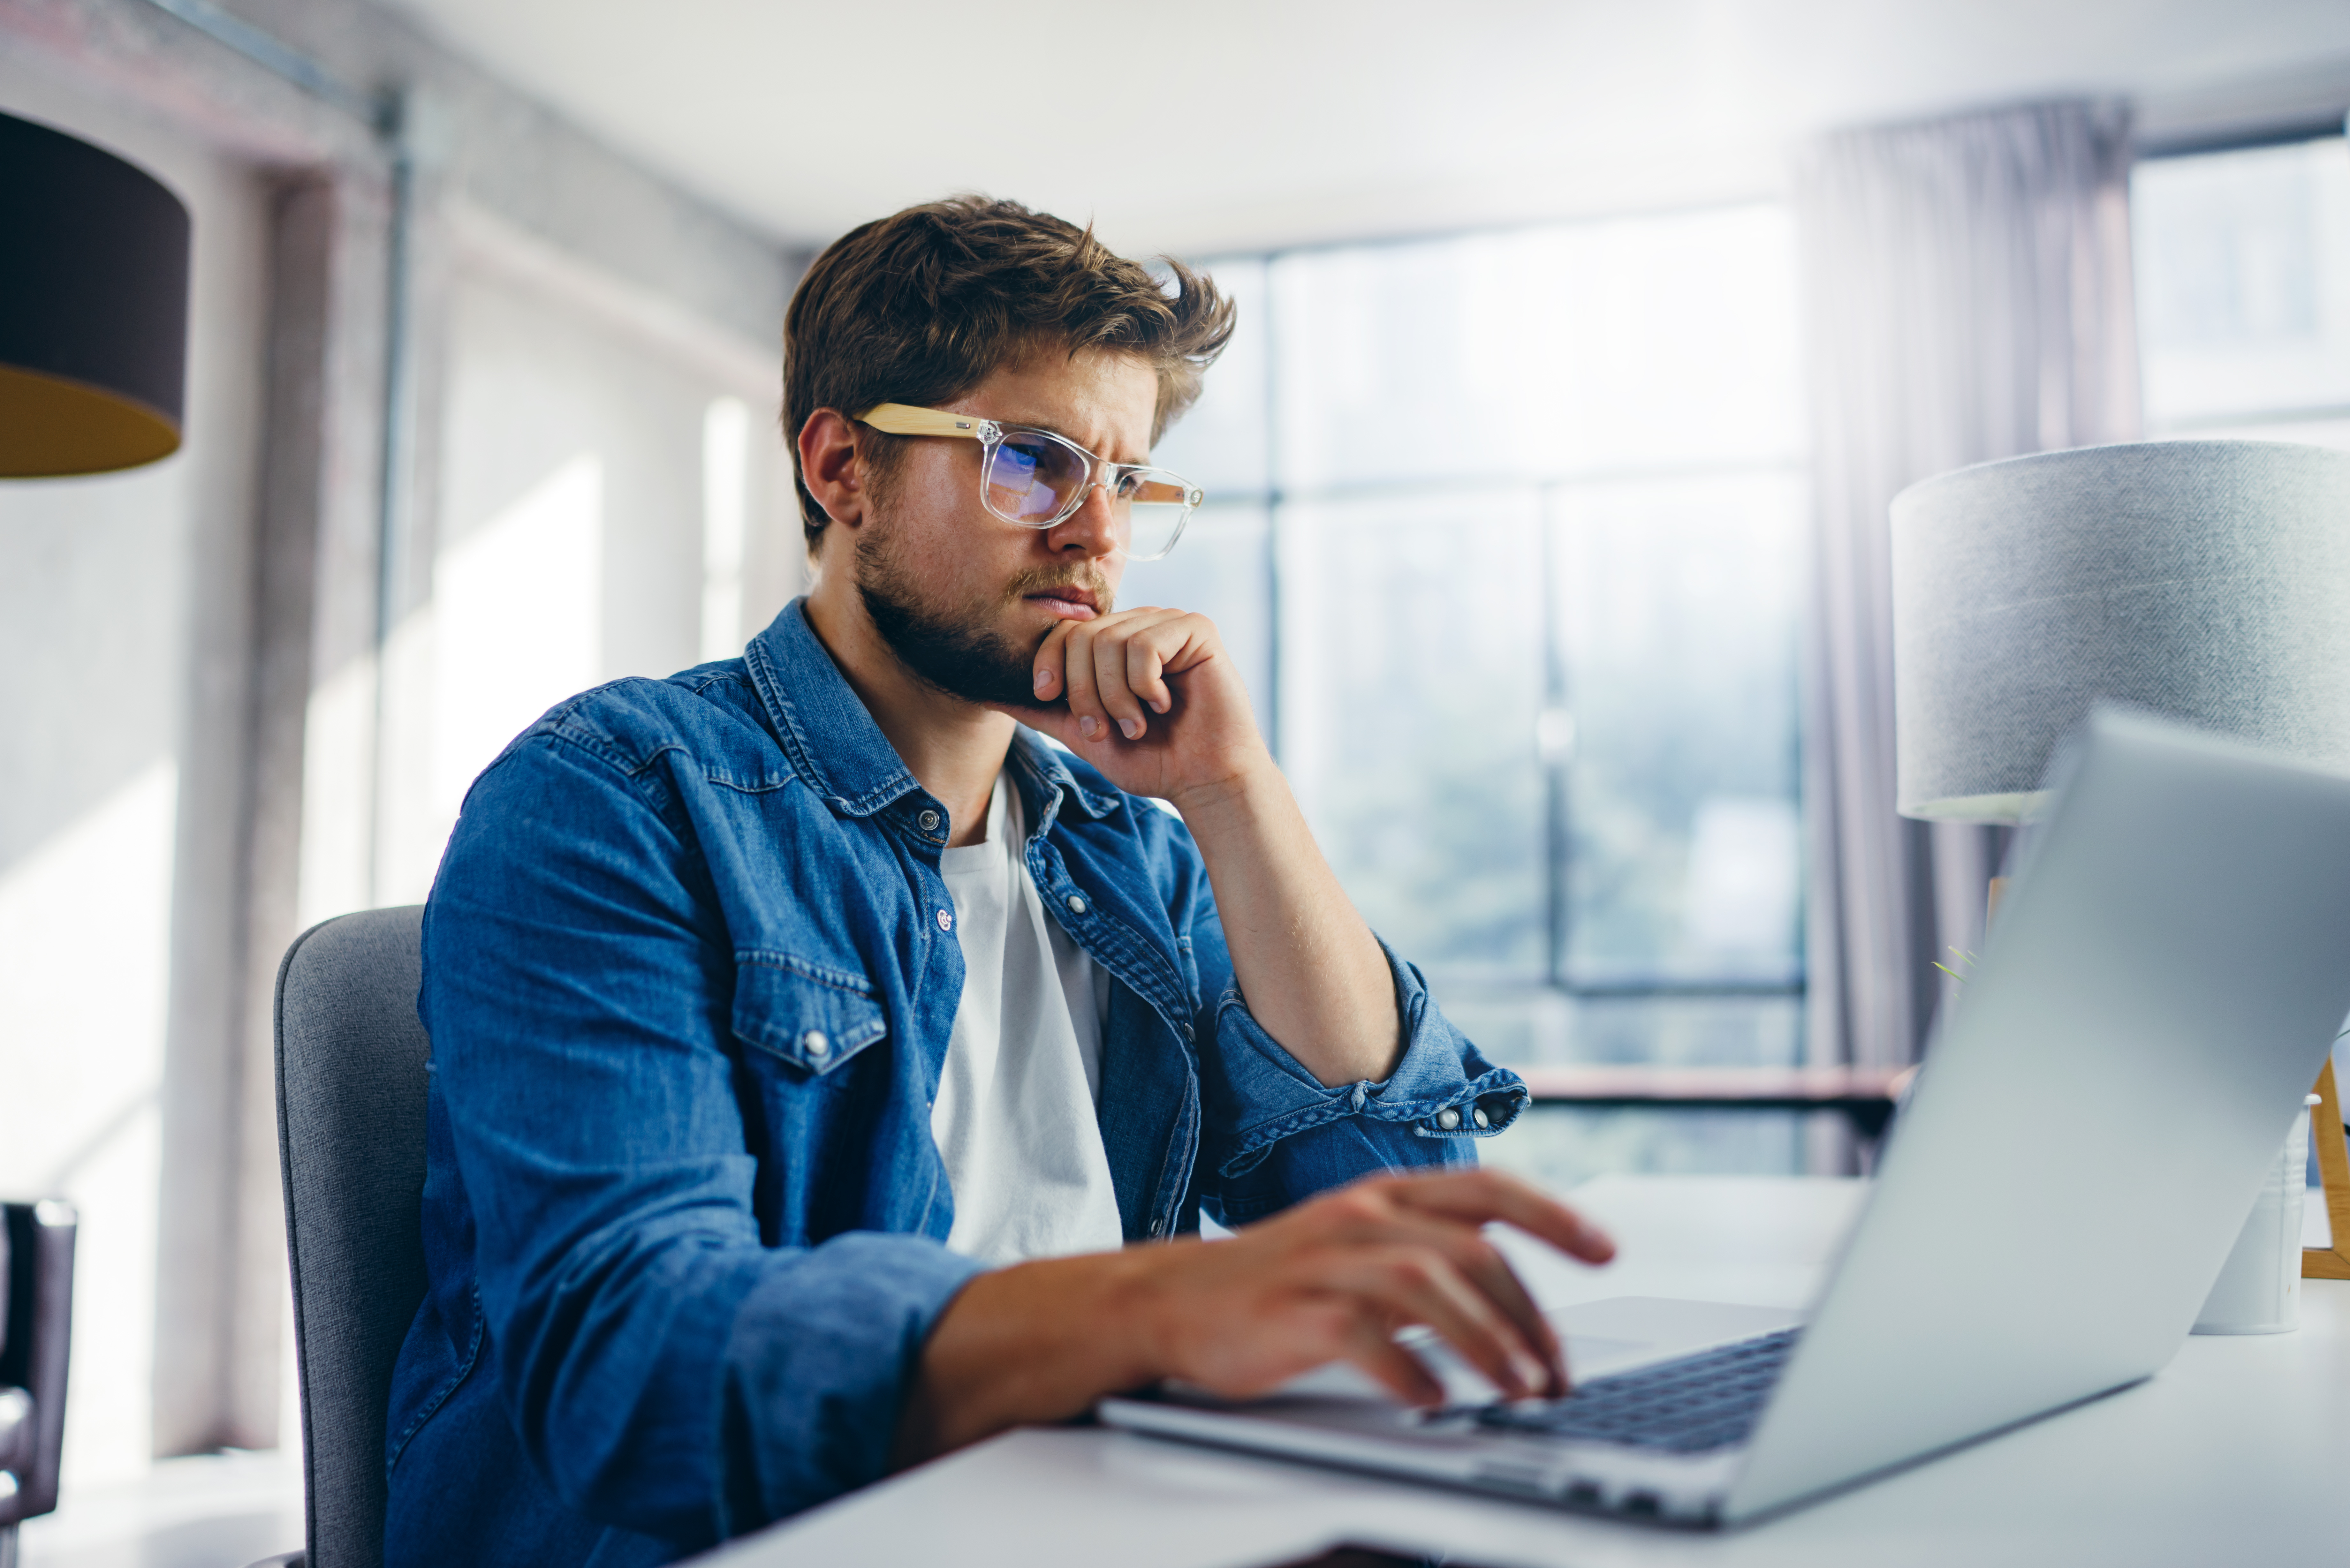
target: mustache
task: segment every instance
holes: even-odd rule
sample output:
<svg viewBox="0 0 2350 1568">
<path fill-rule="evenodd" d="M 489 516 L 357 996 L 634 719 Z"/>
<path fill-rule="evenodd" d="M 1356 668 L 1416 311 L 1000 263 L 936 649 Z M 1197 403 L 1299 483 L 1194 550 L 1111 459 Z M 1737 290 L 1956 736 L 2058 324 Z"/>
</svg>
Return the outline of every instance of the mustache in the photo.
<svg viewBox="0 0 2350 1568">
<path fill-rule="evenodd" d="M 1005 598 L 1016 600 L 1033 593 L 1059 588 L 1081 588 L 1091 592 L 1101 611 L 1106 614 L 1113 607 L 1114 588 L 1107 577 L 1099 572 L 1080 567 L 1074 569 L 1029 569 L 1015 574 L 1005 588 Z"/>
</svg>

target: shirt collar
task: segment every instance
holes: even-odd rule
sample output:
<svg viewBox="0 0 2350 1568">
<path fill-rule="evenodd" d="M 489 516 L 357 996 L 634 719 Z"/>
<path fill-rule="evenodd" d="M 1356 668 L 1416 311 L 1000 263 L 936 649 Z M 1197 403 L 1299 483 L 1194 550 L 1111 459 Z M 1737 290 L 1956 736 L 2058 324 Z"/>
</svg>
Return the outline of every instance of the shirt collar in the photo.
<svg viewBox="0 0 2350 1568">
<path fill-rule="evenodd" d="M 793 600 L 745 649 L 745 660 L 751 680 L 795 771 L 845 815 L 868 816 L 921 787 L 879 727 L 806 621 L 804 597 Z M 1118 808 L 1118 797 L 1080 785 L 1060 751 L 1024 727 L 1015 733 L 1010 759 L 1039 788 L 1072 799 L 1092 818 L 1100 819 Z M 1050 819 L 1040 810 L 1032 820 L 1041 825 Z"/>
<path fill-rule="evenodd" d="M 1075 801 L 1088 816 L 1098 820 L 1117 810 L 1120 803 L 1118 794 L 1094 791 L 1080 784 L 1067 764 L 1066 754 L 1038 732 L 1024 727 L 1016 731 L 1008 762 L 1026 772 L 1040 793 L 1051 790 Z"/>
<path fill-rule="evenodd" d="M 774 728 L 795 771 L 845 815 L 868 816 L 920 787 L 807 624 L 804 597 L 793 600 L 745 649 L 746 666 Z"/>
</svg>

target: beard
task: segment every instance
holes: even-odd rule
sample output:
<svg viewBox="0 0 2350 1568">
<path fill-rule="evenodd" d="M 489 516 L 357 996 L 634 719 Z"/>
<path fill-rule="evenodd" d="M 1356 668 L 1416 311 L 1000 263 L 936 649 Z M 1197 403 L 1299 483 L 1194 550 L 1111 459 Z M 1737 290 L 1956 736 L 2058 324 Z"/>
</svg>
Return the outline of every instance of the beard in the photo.
<svg viewBox="0 0 2350 1568">
<path fill-rule="evenodd" d="M 990 612 L 1046 587 L 1083 586 L 1095 591 L 1100 613 L 1107 614 L 1114 601 L 1109 582 L 1091 569 L 1018 573 L 991 607 L 973 606 L 961 613 L 927 599 L 898 560 L 886 529 L 869 525 L 855 539 L 854 558 L 858 590 L 872 623 L 899 659 L 918 679 L 945 694 L 976 704 L 1062 707 L 1066 698 L 1040 703 L 1034 688 L 1034 659 L 1049 628 L 1033 634 L 1008 635 L 994 628 Z"/>
</svg>

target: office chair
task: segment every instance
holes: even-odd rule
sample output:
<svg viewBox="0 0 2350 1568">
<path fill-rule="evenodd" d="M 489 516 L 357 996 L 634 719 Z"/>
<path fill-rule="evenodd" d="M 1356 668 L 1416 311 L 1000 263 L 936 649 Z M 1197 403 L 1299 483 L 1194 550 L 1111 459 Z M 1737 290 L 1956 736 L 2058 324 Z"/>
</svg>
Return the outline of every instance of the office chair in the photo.
<svg viewBox="0 0 2350 1568">
<path fill-rule="evenodd" d="M 276 992 L 276 1055 L 281 1158 L 300 1376 L 307 1552 L 272 1560 L 291 1568 L 380 1568 L 386 1506 L 384 1428 L 394 1360 L 427 1287 L 419 1215 L 426 1160 L 426 1068 L 430 1043 L 414 1010 L 421 973 L 421 906 L 353 913 L 320 923 L 296 940 L 280 965 Z"/>
<path fill-rule="evenodd" d="M 5 1302 L 0 1302 L 0 1568 L 16 1568 L 17 1528 L 22 1520 L 53 1511 L 57 1502 L 68 1378 L 76 1215 L 69 1204 L 52 1199 L 4 1205 L 5 1229 L 0 1229 L 0 1282 L 5 1282 Z"/>
</svg>

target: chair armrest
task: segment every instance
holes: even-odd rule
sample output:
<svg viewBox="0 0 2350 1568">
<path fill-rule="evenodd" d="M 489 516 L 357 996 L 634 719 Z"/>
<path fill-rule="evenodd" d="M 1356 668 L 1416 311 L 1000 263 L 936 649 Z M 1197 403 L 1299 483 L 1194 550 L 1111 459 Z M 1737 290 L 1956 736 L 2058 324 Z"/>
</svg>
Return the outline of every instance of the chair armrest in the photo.
<svg viewBox="0 0 2350 1568">
<path fill-rule="evenodd" d="M 36 1426 L 34 1403 L 30 1395 L 19 1387 L 0 1387 L 0 1469 L 12 1479 L 8 1490 L 11 1498 L 21 1482 L 19 1479 L 35 1455 Z M 0 1511 L 5 1511 L 9 1499 L 0 1497 Z"/>
<path fill-rule="evenodd" d="M 9 1243 L 6 1299 L 7 1345 L 0 1354 L 0 1386 L 21 1387 L 32 1397 L 30 1441 L 15 1469 L 17 1484 L 15 1496 L 0 1500 L 0 1527 L 51 1511 L 56 1506 L 68 1382 L 74 1252 L 78 1217 L 69 1203 L 46 1199 L 37 1202 L 0 1204 Z"/>
</svg>

